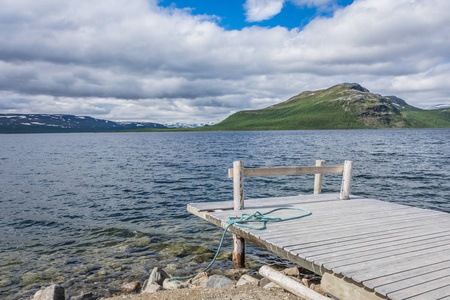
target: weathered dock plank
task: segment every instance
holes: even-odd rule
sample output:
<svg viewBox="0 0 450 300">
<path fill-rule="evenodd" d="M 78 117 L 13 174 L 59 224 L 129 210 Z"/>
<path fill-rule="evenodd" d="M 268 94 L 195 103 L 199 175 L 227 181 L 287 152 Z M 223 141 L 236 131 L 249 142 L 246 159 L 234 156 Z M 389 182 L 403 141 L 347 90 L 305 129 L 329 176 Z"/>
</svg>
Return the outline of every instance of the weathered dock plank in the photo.
<svg viewBox="0 0 450 300">
<path fill-rule="evenodd" d="M 189 205 L 187 210 L 218 226 L 227 227 L 226 217 L 252 213 L 256 211 L 265 212 L 278 207 L 289 207 L 302 208 L 311 211 L 312 215 L 304 218 L 278 223 L 267 223 L 267 230 L 256 230 L 230 226 L 230 231 L 316 273 L 335 277 L 337 282 L 348 283 L 362 290 L 352 295 L 365 295 L 369 299 L 441 299 L 450 298 L 450 214 L 359 197 L 351 196 L 349 200 L 340 200 L 337 194 L 318 194 L 246 200 L 244 210 L 233 211 L 233 202 L 198 203 Z M 299 214 L 298 210 L 276 211 L 273 216 L 288 217 Z"/>
<path fill-rule="evenodd" d="M 448 290 L 450 287 L 450 276 L 446 276 L 435 280 L 421 283 L 401 290 L 396 292 L 389 293 L 388 296 L 393 300 L 413 299 L 428 300 L 434 300 L 443 297 L 448 296 Z"/>
<path fill-rule="evenodd" d="M 409 277 L 401 280 L 384 285 L 382 288 L 377 288 L 376 291 L 387 294 L 392 296 L 392 298 L 398 297 L 402 298 L 407 290 L 410 295 L 411 293 L 411 288 L 417 286 L 424 284 L 431 283 L 444 278 L 448 278 L 447 279 L 450 284 L 450 271 L 449 267 L 444 269 L 438 270 L 424 274 L 417 275 L 413 277 Z M 422 290 L 419 292 L 425 292 L 427 289 L 421 287 Z M 402 297 L 400 293 L 404 293 Z M 438 287 L 442 287 L 441 285 Z"/>
<path fill-rule="evenodd" d="M 401 235 L 394 238 L 390 238 L 389 241 L 378 240 L 363 244 L 359 243 L 348 245 L 349 244 L 341 245 L 333 245 L 333 249 L 322 250 L 318 252 L 316 249 L 312 249 L 305 258 L 316 261 L 319 260 L 323 263 L 328 263 L 342 261 L 351 258 L 356 258 L 362 256 L 368 258 L 369 255 L 384 253 L 393 253 L 392 251 L 407 249 L 409 251 L 415 248 L 412 247 L 420 246 L 426 243 L 450 239 L 450 237 L 446 231 L 435 233 L 434 232 L 420 235 L 409 238 L 405 238 Z"/>
<path fill-rule="evenodd" d="M 384 290 L 395 284 L 396 282 L 400 282 L 404 280 L 407 281 L 412 278 L 443 270 L 450 272 L 450 260 L 446 261 L 440 261 L 436 263 L 432 264 L 428 264 L 427 266 L 423 267 L 418 267 L 404 272 L 387 275 L 370 280 L 365 280 L 365 285 L 370 288 L 377 290 L 377 289 Z"/>
</svg>

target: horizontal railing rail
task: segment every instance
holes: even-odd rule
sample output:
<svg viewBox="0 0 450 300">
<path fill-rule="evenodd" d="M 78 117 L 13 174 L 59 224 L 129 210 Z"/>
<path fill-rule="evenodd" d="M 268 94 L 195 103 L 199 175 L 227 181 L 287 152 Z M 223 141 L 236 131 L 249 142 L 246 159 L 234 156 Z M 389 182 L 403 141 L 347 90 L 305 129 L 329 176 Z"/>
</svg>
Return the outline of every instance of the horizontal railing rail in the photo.
<svg viewBox="0 0 450 300">
<path fill-rule="evenodd" d="M 275 176 L 293 175 L 324 174 L 342 174 L 344 170 L 344 165 L 340 166 L 311 166 L 289 167 L 284 167 L 262 168 L 244 168 L 243 173 L 244 177 L 252 177 Z M 233 179 L 233 169 L 228 169 L 228 177 Z"/>
</svg>

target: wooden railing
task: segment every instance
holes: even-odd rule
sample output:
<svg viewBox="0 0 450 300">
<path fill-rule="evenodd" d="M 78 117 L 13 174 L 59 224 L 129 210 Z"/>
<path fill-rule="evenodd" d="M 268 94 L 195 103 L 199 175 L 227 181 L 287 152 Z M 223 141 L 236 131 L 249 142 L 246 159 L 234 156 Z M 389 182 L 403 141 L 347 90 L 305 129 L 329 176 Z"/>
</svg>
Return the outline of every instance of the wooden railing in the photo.
<svg viewBox="0 0 450 300">
<path fill-rule="evenodd" d="M 324 174 L 343 173 L 344 166 L 312 166 L 308 167 L 285 167 L 263 168 L 244 168 L 244 177 L 252 177 L 273 176 L 294 175 L 317 174 Z M 234 169 L 229 169 L 229 177 L 233 178 Z M 322 160 L 317 162 L 323 162 Z"/>
<path fill-rule="evenodd" d="M 234 210 L 244 210 L 244 177 L 274 176 L 315 174 L 314 189 L 314 194 L 321 194 L 323 174 L 343 174 L 340 194 L 339 198 L 343 200 L 349 199 L 353 164 L 353 161 L 345 161 L 344 165 L 340 166 L 324 166 L 325 160 L 316 160 L 316 166 L 292 167 L 257 168 L 244 168 L 244 163 L 241 161 L 233 161 L 233 169 L 228 169 L 228 174 L 229 178 L 233 178 L 233 202 Z M 245 240 L 237 235 L 233 234 L 234 244 L 233 258 L 234 268 L 243 268 L 245 263 Z"/>
<path fill-rule="evenodd" d="M 228 169 L 228 177 L 233 178 L 234 186 L 234 199 L 239 198 L 239 203 L 243 195 L 243 179 L 246 177 L 280 176 L 293 175 L 300 175 L 315 174 L 314 189 L 314 194 L 321 194 L 322 180 L 324 174 L 343 174 L 340 195 L 340 199 L 349 199 L 351 181 L 353 162 L 351 161 L 345 161 L 344 165 L 340 166 L 324 166 L 325 160 L 316 160 L 316 166 L 286 167 L 262 168 L 244 168 L 244 163 L 241 161 L 234 161 L 233 165 L 233 169 Z"/>
</svg>

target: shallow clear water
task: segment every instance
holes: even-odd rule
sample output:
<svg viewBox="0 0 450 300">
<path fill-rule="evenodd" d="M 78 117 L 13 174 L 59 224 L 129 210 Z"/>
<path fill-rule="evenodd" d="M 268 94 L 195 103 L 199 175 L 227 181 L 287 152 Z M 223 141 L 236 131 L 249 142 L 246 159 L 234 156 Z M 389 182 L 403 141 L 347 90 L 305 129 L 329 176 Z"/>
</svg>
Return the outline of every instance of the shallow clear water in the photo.
<svg viewBox="0 0 450 300">
<path fill-rule="evenodd" d="M 214 254 L 221 230 L 187 213 L 186 204 L 193 202 L 231 200 L 232 196 L 232 181 L 227 178 L 227 170 L 234 160 L 243 160 L 246 167 L 313 165 L 316 159 L 324 159 L 328 165 L 342 164 L 344 160 L 354 160 L 352 194 L 419 207 L 450 212 L 450 129 L 424 129 L 418 130 L 283 131 L 243 132 L 105 133 L 0 135 L 0 299 L 17 299 L 30 296 L 43 285 L 53 282 L 63 283 L 69 295 L 77 294 L 82 289 L 92 290 L 100 295 L 112 295 L 123 283 L 135 280 L 143 280 L 154 266 L 163 266 L 173 275 L 186 275 L 206 266 Z M 313 193 L 313 176 L 246 178 L 245 198 L 295 195 L 301 193 Z M 289 263 L 251 244 L 247 249 L 249 266 L 255 268 L 264 263 L 285 265 Z M 340 185 L 340 175 L 325 175 L 323 192 L 338 192 Z M 230 267 L 231 244 L 228 238 L 223 254 L 214 268 Z"/>
</svg>

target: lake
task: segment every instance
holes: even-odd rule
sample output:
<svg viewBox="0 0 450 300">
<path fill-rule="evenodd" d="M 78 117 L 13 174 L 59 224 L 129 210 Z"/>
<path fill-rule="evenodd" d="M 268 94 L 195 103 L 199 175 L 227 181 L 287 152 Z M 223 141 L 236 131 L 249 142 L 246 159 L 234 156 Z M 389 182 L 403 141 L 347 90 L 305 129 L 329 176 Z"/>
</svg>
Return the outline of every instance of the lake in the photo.
<svg viewBox="0 0 450 300">
<path fill-rule="evenodd" d="M 154 266 L 163 266 L 172 276 L 189 275 L 206 266 L 214 255 L 222 230 L 186 212 L 186 205 L 191 202 L 232 200 L 232 180 L 227 177 L 227 169 L 232 167 L 234 160 L 243 160 L 246 167 L 264 167 L 314 165 L 316 159 L 325 159 L 327 165 L 342 165 L 345 160 L 354 160 L 352 194 L 450 213 L 450 129 L 416 129 L 409 130 L 266 131 L 242 132 L 89 133 L 0 135 L 0 299 L 18 299 L 31 296 L 42 286 L 54 282 L 63 283 L 67 295 L 77 295 L 82 289 L 92 290 L 100 296 L 113 295 L 124 283 L 137 280 L 143 281 Z M 245 198 L 281 196 L 312 193 L 314 176 L 247 178 L 245 186 Z M 248 267 L 253 270 L 266 263 L 287 266 L 288 262 L 250 243 L 246 248 Z M 229 235 L 222 253 L 213 268 L 231 268 L 232 239 Z M 339 192 L 341 175 L 324 175 L 323 192 Z"/>
</svg>

